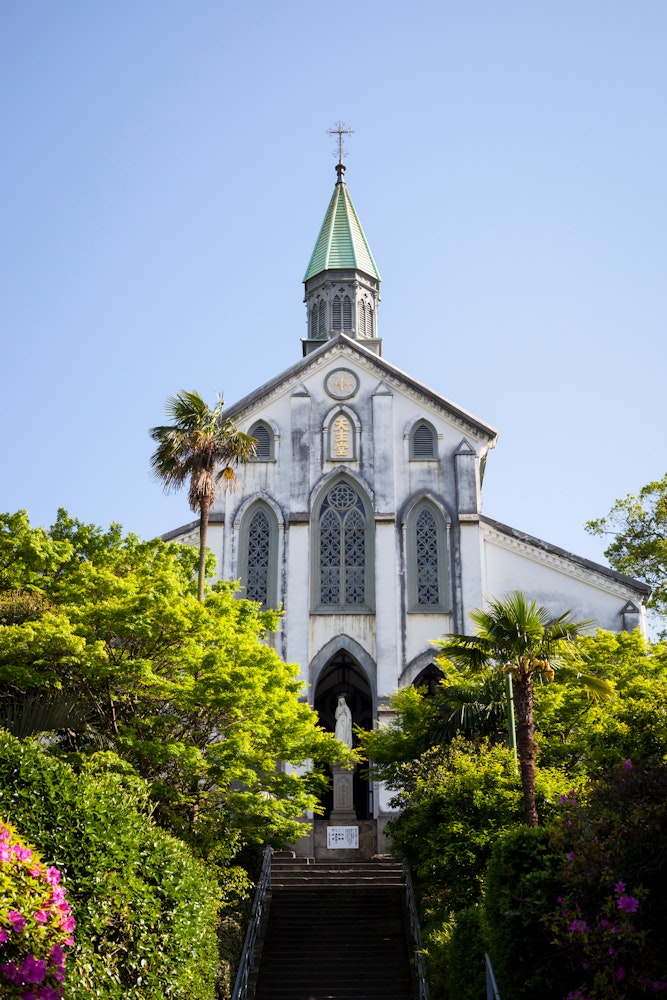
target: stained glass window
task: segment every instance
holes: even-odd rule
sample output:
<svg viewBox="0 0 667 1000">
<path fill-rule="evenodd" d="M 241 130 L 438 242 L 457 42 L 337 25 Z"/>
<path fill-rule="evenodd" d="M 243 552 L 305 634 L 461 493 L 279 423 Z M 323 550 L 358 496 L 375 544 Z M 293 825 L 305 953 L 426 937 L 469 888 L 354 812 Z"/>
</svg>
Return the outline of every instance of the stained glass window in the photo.
<svg viewBox="0 0 667 1000">
<path fill-rule="evenodd" d="M 327 493 L 320 510 L 320 601 L 322 605 L 363 605 L 366 600 L 365 586 L 366 540 L 366 518 L 363 502 L 355 490 L 348 483 L 338 483 Z"/>
</svg>

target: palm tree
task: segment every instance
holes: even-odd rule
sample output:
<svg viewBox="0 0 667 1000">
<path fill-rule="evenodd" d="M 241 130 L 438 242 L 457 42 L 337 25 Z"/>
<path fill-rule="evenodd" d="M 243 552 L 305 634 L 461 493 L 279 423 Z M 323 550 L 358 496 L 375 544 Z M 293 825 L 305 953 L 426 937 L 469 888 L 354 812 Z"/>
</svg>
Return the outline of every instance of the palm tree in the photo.
<svg viewBox="0 0 667 1000">
<path fill-rule="evenodd" d="M 218 484 L 222 481 L 226 488 L 236 483 L 236 467 L 256 454 L 256 439 L 239 431 L 231 420 L 223 418 L 224 401 L 219 395 L 216 407 L 211 409 L 197 392 L 180 391 L 176 396 L 168 398 L 165 404 L 166 416 L 173 421 L 172 425 L 153 427 L 149 433 L 158 444 L 151 458 L 151 466 L 154 477 L 163 482 L 165 493 L 179 488 L 189 480 L 189 503 L 192 510 L 200 515 L 200 544 L 198 580 L 198 596 L 200 601 L 204 600 L 206 545 L 210 509 L 214 501 Z"/>
<path fill-rule="evenodd" d="M 491 665 L 512 676 L 517 729 L 516 740 L 524 803 L 525 822 L 530 828 L 538 825 L 535 788 L 537 746 L 535 740 L 533 679 L 538 676 L 548 681 L 552 680 L 557 666 L 580 659 L 576 638 L 593 623 L 592 619 L 577 622 L 572 619 L 569 611 L 554 620 L 548 608 L 538 605 L 521 592 L 514 591 L 501 600 L 490 600 L 488 610 L 476 609 L 469 615 L 475 627 L 475 635 L 448 634 L 438 641 L 441 653 L 457 665 L 477 670 Z M 606 682 L 579 674 L 587 686 L 598 695 L 610 696 L 613 689 Z"/>
</svg>

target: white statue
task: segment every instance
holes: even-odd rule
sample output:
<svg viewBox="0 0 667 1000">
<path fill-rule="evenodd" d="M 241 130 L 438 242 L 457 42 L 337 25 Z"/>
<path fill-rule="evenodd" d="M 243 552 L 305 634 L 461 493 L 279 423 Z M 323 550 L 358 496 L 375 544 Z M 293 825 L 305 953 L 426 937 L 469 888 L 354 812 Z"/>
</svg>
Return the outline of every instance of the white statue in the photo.
<svg viewBox="0 0 667 1000">
<path fill-rule="evenodd" d="M 350 749 L 352 748 L 352 716 L 344 695 L 338 696 L 338 704 L 335 713 L 336 724 L 335 727 L 335 737 Z"/>
</svg>

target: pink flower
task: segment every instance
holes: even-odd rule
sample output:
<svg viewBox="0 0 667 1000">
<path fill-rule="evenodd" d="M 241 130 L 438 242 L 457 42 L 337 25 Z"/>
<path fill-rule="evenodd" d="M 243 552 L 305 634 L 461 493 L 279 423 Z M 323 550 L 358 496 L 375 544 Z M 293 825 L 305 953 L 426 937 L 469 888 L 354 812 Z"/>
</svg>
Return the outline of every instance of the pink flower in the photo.
<svg viewBox="0 0 667 1000">
<path fill-rule="evenodd" d="M 13 844 L 12 850 L 17 859 L 22 860 L 28 860 L 31 858 L 33 853 L 31 849 L 22 847 L 20 844 Z"/>
<path fill-rule="evenodd" d="M 4 944 L 8 939 L 9 935 L 6 929 L 2 928 L 1 930 L 0 928 L 0 944 Z"/>
<path fill-rule="evenodd" d="M 10 862 L 12 855 L 11 849 L 4 845 L 0 847 L 0 862 Z"/>
<path fill-rule="evenodd" d="M 639 900 L 632 896 L 621 895 L 617 901 L 617 908 L 626 912 L 631 913 L 637 912 L 639 908 Z"/>
<path fill-rule="evenodd" d="M 61 876 L 59 869 L 53 866 L 49 866 L 46 870 L 46 874 L 45 876 L 46 880 L 50 885 L 55 886 L 59 885 Z"/>
<path fill-rule="evenodd" d="M 34 919 L 39 923 L 44 924 L 48 921 L 48 913 L 44 910 L 39 910 L 33 914 Z"/>
<path fill-rule="evenodd" d="M 625 971 L 623 967 L 619 967 L 616 972 L 616 979 L 617 981 L 621 981 L 625 979 L 626 975 Z"/>
<path fill-rule="evenodd" d="M 625 771 L 628 771 L 632 769 L 632 760 L 630 759 L 626 759 L 623 764 L 621 768 Z"/>
<path fill-rule="evenodd" d="M 625 892 L 626 886 L 623 881 L 618 881 L 615 886 L 614 890 L 617 894 L 621 894 Z"/>
<path fill-rule="evenodd" d="M 11 910 L 8 914 L 8 918 L 16 934 L 22 933 L 25 927 L 26 922 L 24 917 L 17 911 Z"/>
<path fill-rule="evenodd" d="M 571 922 L 569 926 L 569 930 L 573 932 L 585 933 L 588 932 L 589 928 L 585 920 L 581 919 L 576 919 Z"/>
<path fill-rule="evenodd" d="M 569 852 L 568 852 L 566 856 L 568 860 L 574 860 L 575 856 L 575 852 L 571 851 Z"/>
</svg>

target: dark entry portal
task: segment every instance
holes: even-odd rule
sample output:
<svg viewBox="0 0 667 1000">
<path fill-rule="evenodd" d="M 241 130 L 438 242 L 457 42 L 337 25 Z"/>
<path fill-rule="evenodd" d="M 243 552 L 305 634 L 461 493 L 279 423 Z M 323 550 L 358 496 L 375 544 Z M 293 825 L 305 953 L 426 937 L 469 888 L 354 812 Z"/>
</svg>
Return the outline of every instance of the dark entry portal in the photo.
<svg viewBox="0 0 667 1000">
<path fill-rule="evenodd" d="M 365 674 L 353 656 L 344 649 L 334 655 L 320 675 L 316 690 L 314 704 L 322 727 L 330 732 L 335 732 L 335 712 L 339 696 L 344 695 L 352 715 L 353 725 L 366 729 L 372 729 L 372 694 Z M 369 782 L 359 772 L 365 772 L 366 765 L 363 761 L 357 766 L 353 781 L 353 797 L 358 820 L 372 819 L 372 807 Z M 325 818 L 329 817 L 333 804 L 333 793 L 331 790 L 321 798 L 325 811 Z M 358 742 L 354 736 L 352 744 L 356 747 Z"/>
</svg>

